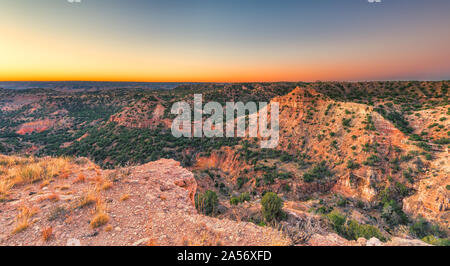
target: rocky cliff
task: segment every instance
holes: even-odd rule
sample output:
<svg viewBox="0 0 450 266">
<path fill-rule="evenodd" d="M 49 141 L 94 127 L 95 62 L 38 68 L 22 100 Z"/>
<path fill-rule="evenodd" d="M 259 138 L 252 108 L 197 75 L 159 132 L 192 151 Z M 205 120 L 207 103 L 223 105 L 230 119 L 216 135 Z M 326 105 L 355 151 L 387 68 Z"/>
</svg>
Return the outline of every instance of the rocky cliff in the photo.
<svg viewBox="0 0 450 266">
<path fill-rule="evenodd" d="M 163 159 L 158 161 L 135 167 L 103 171 L 89 161 L 79 165 L 69 162 L 64 166 L 65 170 L 54 177 L 35 183 L 16 185 L 7 192 L 8 196 L 3 201 L 0 216 L 0 245 L 6 245 L 288 245 L 291 241 L 279 231 L 268 227 L 261 227 L 251 223 L 239 222 L 200 215 L 194 207 L 194 197 L 197 185 L 192 173 L 182 167 L 174 160 Z M 47 240 L 43 236 L 46 231 L 51 233 Z M 19 166 L 12 162 L 11 169 Z"/>
</svg>

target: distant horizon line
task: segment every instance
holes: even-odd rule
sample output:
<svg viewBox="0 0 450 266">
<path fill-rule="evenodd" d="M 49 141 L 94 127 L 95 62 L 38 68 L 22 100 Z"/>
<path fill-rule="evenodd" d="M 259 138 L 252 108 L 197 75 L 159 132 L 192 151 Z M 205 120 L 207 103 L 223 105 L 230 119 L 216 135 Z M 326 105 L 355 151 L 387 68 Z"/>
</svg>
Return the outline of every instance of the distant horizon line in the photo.
<svg viewBox="0 0 450 266">
<path fill-rule="evenodd" d="M 450 81 L 450 77 L 449 79 L 388 79 L 358 80 L 322 80 L 306 81 L 302 80 L 292 81 L 283 80 L 271 81 L 126 81 L 96 80 L 43 80 L 45 81 L 37 80 L 26 80 L 4 81 L 0 81 L 0 83 L 8 83 L 31 82 L 29 83 L 38 82 L 56 82 L 75 82 L 110 83 L 195 83 L 199 84 L 206 83 L 216 84 L 220 84 L 229 83 L 227 84 L 236 83 L 295 83 L 302 82 L 306 83 L 323 82 L 347 82 L 351 83 L 364 82 L 385 82 L 389 81 L 396 82 L 408 82 L 415 81 L 424 82 L 428 81 L 431 82 Z"/>
</svg>

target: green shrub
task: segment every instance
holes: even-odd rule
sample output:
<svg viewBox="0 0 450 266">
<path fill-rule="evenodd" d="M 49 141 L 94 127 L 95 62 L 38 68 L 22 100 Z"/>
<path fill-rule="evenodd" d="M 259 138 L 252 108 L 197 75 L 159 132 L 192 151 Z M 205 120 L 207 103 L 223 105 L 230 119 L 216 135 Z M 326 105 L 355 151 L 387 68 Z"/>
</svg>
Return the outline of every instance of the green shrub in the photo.
<svg viewBox="0 0 450 266">
<path fill-rule="evenodd" d="M 276 174 L 273 172 L 268 172 L 270 173 L 265 173 L 263 177 L 264 182 L 266 185 L 271 184 L 273 184 L 276 178 Z"/>
<path fill-rule="evenodd" d="M 233 205 L 237 205 L 241 202 L 240 201 L 238 197 L 231 197 L 230 200 L 230 204 Z"/>
<path fill-rule="evenodd" d="M 426 151 L 431 151 L 432 149 L 432 147 L 428 144 L 426 142 L 420 141 L 422 142 L 417 142 L 413 144 L 421 148 Z"/>
<path fill-rule="evenodd" d="M 310 170 L 303 175 L 303 178 L 305 182 L 312 182 L 316 180 L 324 179 L 324 178 L 332 176 L 333 174 L 329 169 L 326 163 L 326 161 L 321 161 L 323 162 L 319 163 L 316 165 Z"/>
<path fill-rule="evenodd" d="M 398 112 L 394 111 L 386 115 L 383 116 L 390 121 L 401 131 L 406 134 L 408 134 L 412 132 L 413 130 L 409 125 L 408 121 L 402 116 L 404 115 Z"/>
<path fill-rule="evenodd" d="M 204 214 L 209 215 L 216 213 L 217 208 L 218 204 L 218 198 L 215 192 L 208 190 L 203 194 L 198 194 L 195 201 L 195 205 L 196 207 L 199 211 L 200 212 Z"/>
<path fill-rule="evenodd" d="M 325 110 L 325 115 L 326 117 L 329 113 L 329 112 L 333 105 L 331 104 L 330 103 L 327 107 L 326 112 Z"/>
<path fill-rule="evenodd" d="M 251 198 L 249 193 L 247 192 L 242 193 L 239 197 L 239 201 L 241 202 L 250 201 Z"/>
<path fill-rule="evenodd" d="M 428 128 L 431 129 L 434 127 L 436 127 L 440 124 L 436 123 L 434 123 L 430 125 L 429 124 Z"/>
<path fill-rule="evenodd" d="M 341 235 L 342 235 L 344 231 L 343 229 L 346 219 L 345 215 L 341 214 L 339 211 L 335 210 L 334 210 L 327 215 L 327 216 L 330 221 L 332 225 L 333 230 L 337 233 Z"/>
<path fill-rule="evenodd" d="M 420 136 L 416 134 L 412 134 L 409 138 L 409 140 L 414 141 L 423 141 L 423 138 Z"/>
<path fill-rule="evenodd" d="M 428 153 L 425 154 L 425 159 L 429 161 L 433 160 L 433 158 L 432 154 Z"/>
<path fill-rule="evenodd" d="M 262 208 L 262 212 L 264 217 L 267 222 L 271 222 L 279 219 L 283 217 L 282 207 L 283 205 L 283 200 L 274 193 L 272 192 L 267 192 L 264 196 L 261 201 Z"/>
<path fill-rule="evenodd" d="M 248 182 L 248 178 L 246 177 L 241 177 L 237 178 L 237 189 L 241 189 L 244 184 Z"/>
<path fill-rule="evenodd" d="M 376 129 L 371 115 L 367 115 L 366 117 L 366 121 L 363 122 L 363 124 L 366 124 L 365 129 L 366 130 L 371 131 L 375 131 Z"/>
<path fill-rule="evenodd" d="M 350 169 L 358 169 L 360 168 L 360 164 L 355 162 L 353 162 L 355 161 L 351 159 L 349 160 L 348 160 L 347 164 L 347 168 Z"/>
<path fill-rule="evenodd" d="M 340 235 L 350 240 L 356 240 L 361 237 L 368 239 L 375 237 L 382 241 L 386 241 L 385 237 L 381 233 L 378 228 L 371 225 L 360 225 L 357 221 L 353 220 L 347 220 L 346 216 L 338 211 L 334 210 L 326 216 L 330 221 L 332 225 L 333 230 Z"/>
<path fill-rule="evenodd" d="M 423 218 L 419 218 L 417 221 L 410 226 L 410 234 L 418 238 L 423 238 L 432 235 L 438 238 L 447 236 L 446 232 L 440 229 L 438 225 L 433 225 L 428 222 Z"/>
<path fill-rule="evenodd" d="M 286 183 L 287 184 L 284 184 L 282 188 L 284 190 L 282 191 L 289 192 L 291 191 L 291 189 L 290 185 Z"/>
<path fill-rule="evenodd" d="M 370 155 L 372 156 L 368 157 L 366 161 L 362 163 L 365 165 L 372 166 L 374 166 L 381 161 L 378 156 L 374 155 Z"/>
<path fill-rule="evenodd" d="M 435 140 L 434 143 L 442 145 L 450 144 L 450 138 L 440 138 L 442 139 Z"/>
<path fill-rule="evenodd" d="M 343 207 L 347 206 L 348 202 L 348 200 L 344 198 L 340 198 L 337 202 L 336 204 L 338 205 L 336 206 Z"/>
<path fill-rule="evenodd" d="M 332 207 L 325 206 L 321 206 L 314 210 L 315 213 L 322 214 L 326 214 L 332 211 Z"/>
<path fill-rule="evenodd" d="M 352 119 L 351 118 L 345 119 L 347 118 L 343 118 L 342 121 L 342 125 L 345 127 L 350 127 L 350 123 Z"/>
<path fill-rule="evenodd" d="M 395 226 L 401 224 L 405 224 L 409 221 L 406 215 L 402 210 L 395 200 L 392 199 L 390 200 L 385 199 L 384 202 L 381 215 L 382 219 L 388 224 L 392 226 Z"/>
<path fill-rule="evenodd" d="M 365 203 L 363 201 L 359 200 L 358 200 L 356 204 L 356 208 L 357 207 L 361 209 L 363 209 L 365 207 Z"/>
<path fill-rule="evenodd" d="M 446 238 L 436 238 L 436 237 L 432 235 L 429 235 L 423 238 L 422 237 L 422 242 L 423 241 L 429 244 L 436 246 L 450 246 L 450 239 Z"/>
<path fill-rule="evenodd" d="M 409 195 L 410 191 L 407 186 L 401 183 L 397 182 L 395 185 L 397 192 L 403 197 L 405 197 Z"/>
<path fill-rule="evenodd" d="M 224 183 L 220 183 L 219 186 L 219 190 L 223 195 L 228 196 L 229 194 L 229 189 Z"/>
<path fill-rule="evenodd" d="M 412 171 L 403 171 L 403 177 L 409 181 L 411 183 L 415 182 L 414 181 L 414 179 L 412 175 Z"/>
<path fill-rule="evenodd" d="M 345 237 L 350 240 L 356 240 L 361 237 L 368 239 L 375 237 L 382 241 L 386 241 L 385 237 L 382 235 L 378 228 L 375 227 L 371 225 L 362 225 L 358 223 L 358 222 L 354 220 L 349 220 L 351 221 L 348 221 L 344 228 L 344 237 Z"/>
</svg>

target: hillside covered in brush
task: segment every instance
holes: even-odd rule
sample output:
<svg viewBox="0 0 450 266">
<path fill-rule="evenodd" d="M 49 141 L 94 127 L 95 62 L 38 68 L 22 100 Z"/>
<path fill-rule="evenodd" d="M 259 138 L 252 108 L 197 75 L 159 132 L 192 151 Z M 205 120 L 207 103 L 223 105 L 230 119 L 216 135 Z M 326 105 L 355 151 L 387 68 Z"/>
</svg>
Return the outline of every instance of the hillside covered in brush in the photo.
<svg viewBox="0 0 450 266">
<path fill-rule="evenodd" d="M 432 82 L 396 81 L 392 82 L 356 82 L 205 84 L 182 85 L 172 90 L 117 89 L 93 91 L 59 91 L 48 89 L 0 90 L 0 153 L 7 155 L 88 158 L 105 170 L 144 164 L 162 159 L 174 159 L 193 173 L 198 186 L 197 195 L 213 192 L 218 196 L 218 205 L 213 215 L 223 219 L 251 222 L 260 226 L 268 226 L 259 208 L 262 197 L 271 191 L 283 198 L 285 211 L 324 222 L 319 231 L 332 231 L 349 241 L 357 241 L 359 237 L 374 236 L 385 241 L 395 237 L 424 239 L 431 244 L 444 244 L 450 221 L 450 163 L 448 150 L 450 146 L 450 111 L 448 81 Z M 214 101 L 223 104 L 230 101 L 279 102 L 280 143 L 276 149 L 260 149 L 258 138 L 176 138 L 172 136 L 170 126 L 175 116 L 169 112 L 174 102 L 185 101 L 192 104 L 195 93 L 203 94 L 203 103 Z M 291 229 L 287 234 L 298 235 L 300 230 L 288 216 L 276 218 Z M 10 200 L 5 193 L 20 184 L 12 176 L 4 186 L 3 201 Z M 3 169 L 2 178 L 7 174 Z"/>
</svg>

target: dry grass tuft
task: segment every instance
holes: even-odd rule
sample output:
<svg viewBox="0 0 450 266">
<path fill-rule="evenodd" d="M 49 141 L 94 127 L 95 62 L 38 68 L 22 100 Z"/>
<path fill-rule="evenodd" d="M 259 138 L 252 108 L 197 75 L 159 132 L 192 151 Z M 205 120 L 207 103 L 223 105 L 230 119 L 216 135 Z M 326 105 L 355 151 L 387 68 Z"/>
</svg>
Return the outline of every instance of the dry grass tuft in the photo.
<svg viewBox="0 0 450 266">
<path fill-rule="evenodd" d="M 29 227 L 31 223 L 30 219 L 36 214 L 38 210 L 36 207 L 23 206 L 19 209 L 20 211 L 16 218 L 16 224 L 15 228 L 12 233 L 15 234 L 19 233 L 23 231 Z"/>
<path fill-rule="evenodd" d="M 80 173 L 77 178 L 73 181 L 73 184 L 80 183 L 84 183 L 86 180 L 86 176 L 84 174 Z"/>
<path fill-rule="evenodd" d="M 47 199 L 51 201 L 56 202 L 60 200 L 60 197 L 57 193 L 53 192 L 51 194 L 47 196 Z"/>
<path fill-rule="evenodd" d="M 130 198 L 129 194 L 124 194 L 120 197 L 120 201 L 125 201 L 129 199 Z"/>
<path fill-rule="evenodd" d="M 107 214 L 107 210 L 106 206 L 103 201 L 100 200 L 102 199 L 98 199 L 96 205 L 95 210 L 95 214 L 93 218 L 90 223 L 91 227 L 93 228 L 97 228 L 104 225 L 108 223 L 109 219 L 109 217 Z"/>
<path fill-rule="evenodd" d="M 92 228 L 97 228 L 104 225 L 108 223 L 109 219 L 109 216 L 105 213 L 97 213 L 91 221 L 90 224 Z"/>
<path fill-rule="evenodd" d="M 53 158 L 47 157 L 43 158 L 7 156 L 0 155 L 0 199 L 5 198 L 11 188 L 18 186 L 32 184 L 43 180 L 41 187 L 48 185 L 52 179 L 61 176 L 68 176 L 70 173 L 70 166 L 68 158 Z"/>
<path fill-rule="evenodd" d="M 39 187 L 42 189 L 43 188 L 49 185 L 50 185 L 50 180 L 44 180 L 40 185 Z"/>
<path fill-rule="evenodd" d="M 104 181 L 101 185 L 101 190 L 110 190 L 108 189 L 112 188 L 113 184 L 111 181 Z"/>
<path fill-rule="evenodd" d="M 90 180 L 91 184 L 95 184 L 97 187 L 98 189 L 100 186 L 104 181 L 103 177 L 101 175 L 97 175 L 94 177 L 92 177 L 88 180 Z"/>
<path fill-rule="evenodd" d="M 152 238 L 146 243 L 146 246 L 157 246 L 157 244 L 156 239 Z"/>
<path fill-rule="evenodd" d="M 81 166 L 85 166 L 86 165 L 90 162 L 89 159 L 82 157 L 78 158 L 72 158 L 72 160 L 71 161 L 77 165 Z"/>
<path fill-rule="evenodd" d="M 91 189 L 89 189 L 82 195 L 78 202 L 76 206 L 76 208 L 82 208 L 88 206 L 89 206 L 95 203 L 99 200 L 97 195 L 96 194 L 95 190 Z"/>
<path fill-rule="evenodd" d="M 41 233 L 42 237 L 45 242 L 49 241 L 52 236 L 53 232 L 52 227 L 48 227 L 44 229 Z"/>
<path fill-rule="evenodd" d="M 198 224 L 198 230 L 196 235 L 188 237 L 185 234 L 181 240 L 181 244 L 185 246 L 219 246 L 223 245 L 222 241 L 223 237 L 222 232 L 218 232 L 210 228 L 209 229 L 205 222 L 202 222 Z"/>
<path fill-rule="evenodd" d="M 29 158 L 25 158 L 14 156 L 10 156 L 0 155 L 0 166 L 8 167 L 8 168 L 19 165 L 22 165 L 29 162 Z"/>
<path fill-rule="evenodd" d="M 44 173 L 45 175 L 44 169 L 41 164 L 37 163 L 33 164 L 30 164 L 22 166 L 17 168 L 13 168 L 11 171 L 15 185 L 29 184 L 34 183 L 40 181 L 44 179 Z"/>
<path fill-rule="evenodd" d="M 55 178 L 57 177 L 67 179 L 70 174 L 70 166 L 69 161 L 71 161 L 67 158 L 61 157 L 63 158 L 52 158 L 45 166 L 47 174 L 47 178 Z"/>
<path fill-rule="evenodd" d="M 187 238 L 183 238 L 183 244 L 187 246 L 219 246 L 223 245 L 221 241 L 222 237 L 223 236 L 219 233 L 214 232 L 209 230 L 203 230 L 198 236 L 193 238 L 194 239 L 188 240 Z"/>
<path fill-rule="evenodd" d="M 70 189 L 70 186 L 68 185 L 62 185 L 64 186 L 60 186 L 59 188 L 61 191 L 65 191 Z"/>
<path fill-rule="evenodd" d="M 58 206 L 54 208 L 53 208 L 50 212 L 48 219 L 48 221 L 53 221 L 61 218 L 65 218 L 69 212 L 69 211 L 66 207 L 62 206 Z"/>
<path fill-rule="evenodd" d="M 61 172 L 59 176 L 58 177 L 58 178 L 63 179 L 68 179 L 71 173 L 71 171 L 66 170 L 62 172 Z"/>
<path fill-rule="evenodd" d="M 275 230 L 271 233 L 270 238 L 270 246 L 288 246 L 292 244 L 292 242 L 288 235 L 286 234 L 281 226 L 277 226 L 279 227 L 273 229 Z"/>
<path fill-rule="evenodd" d="M 1 201 L 5 201 L 8 199 L 9 191 L 12 187 L 13 185 L 11 181 L 6 179 L 0 179 L 0 203 Z M 0 178 L 2 178 L 1 176 Z"/>
</svg>

